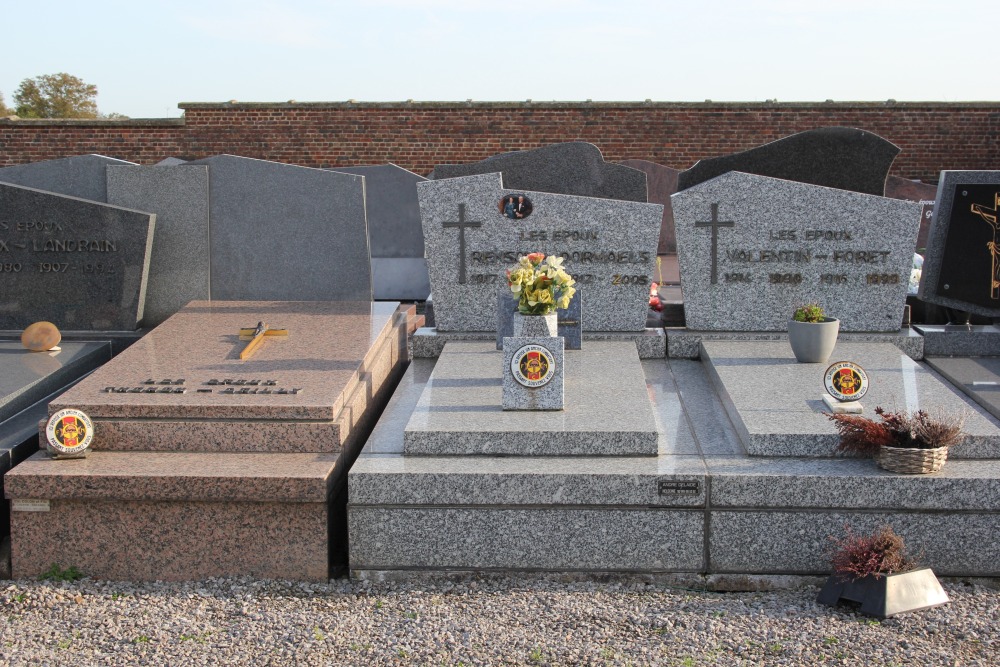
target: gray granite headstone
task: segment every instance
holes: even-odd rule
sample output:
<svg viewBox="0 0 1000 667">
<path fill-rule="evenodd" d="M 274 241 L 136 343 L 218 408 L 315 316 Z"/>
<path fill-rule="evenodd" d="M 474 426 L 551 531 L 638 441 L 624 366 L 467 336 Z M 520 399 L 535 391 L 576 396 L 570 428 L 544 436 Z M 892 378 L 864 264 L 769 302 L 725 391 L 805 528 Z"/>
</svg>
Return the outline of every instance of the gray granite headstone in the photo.
<svg viewBox="0 0 1000 667">
<path fill-rule="evenodd" d="M 187 163 L 209 166 L 211 262 L 211 299 L 216 300 L 256 300 L 311 301 L 372 300 L 371 273 L 365 210 L 363 178 L 359 176 L 229 155 L 220 155 Z"/>
<path fill-rule="evenodd" d="M 110 165 L 134 165 L 134 163 L 94 154 L 90 154 L 0 168 L 0 182 L 8 183 L 98 202 L 106 202 L 106 167 Z"/>
<path fill-rule="evenodd" d="M 431 178 L 440 179 L 501 172 L 506 188 L 642 202 L 647 202 L 646 178 L 644 172 L 621 165 L 605 162 L 597 146 L 584 142 L 569 142 L 546 146 L 536 149 L 499 154 L 475 163 L 451 165 L 435 165 Z"/>
<path fill-rule="evenodd" d="M 798 133 L 743 152 L 699 161 L 692 167 L 679 175 L 677 189 L 682 191 L 730 171 L 737 171 L 805 183 L 883 196 L 886 177 L 893 161 L 901 149 L 870 131 L 843 127 L 828 127 Z"/>
<path fill-rule="evenodd" d="M 900 330 L 920 212 L 920 204 L 737 172 L 730 172 L 672 196 L 686 324 L 689 329 L 711 331 L 784 331 L 796 306 L 817 301 L 831 317 L 840 319 L 842 332 L 884 332 Z"/>
<path fill-rule="evenodd" d="M 371 251 L 374 297 L 383 300 L 426 300 L 430 290 L 417 198 L 416 184 L 427 179 L 394 164 L 359 166 L 331 169 L 338 172 L 364 176 L 367 219 Z"/>
<path fill-rule="evenodd" d="M 583 288 L 577 288 L 568 308 L 557 311 L 557 335 L 565 340 L 565 350 L 580 350 L 582 345 L 582 312 Z M 496 350 L 503 350 L 503 337 L 513 337 L 514 321 L 514 315 L 518 307 L 518 302 L 511 292 L 507 285 L 502 283 L 497 290 L 497 309 L 498 324 L 496 342 Z"/>
<path fill-rule="evenodd" d="M 418 187 L 425 246 L 434 300 L 435 322 L 439 332 L 496 331 L 498 325 L 496 303 L 497 288 L 506 269 L 516 264 L 518 256 L 533 252 L 564 256 L 564 267 L 587 292 L 587 305 L 582 317 L 584 331 L 644 331 L 649 289 L 656 266 L 655 252 L 662 215 L 662 205 L 506 189 L 502 186 L 500 173 L 423 182 Z M 532 204 L 532 212 L 526 218 L 512 220 L 499 210 L 502 198 L 524 195 Z"/>
<path fill-rule="evenodd" d="M 661 255 L 676 253 L 676 241 L 672 208 L 669 197 L 677 191 L 678 176 L 681 172 L 676 169 L 645 160 L 634 159 L 621 161 L 622 165 L 645 172 L 647 180 L 648 199 L 650 203 L 664 204 L 664 210 L 657 253 Z"/>
<path fill-rule="evenodd" d="M 1000 317 L 1000 209 L 1000 171 L 942 171 L 938 186 L 918 295 L 924 301 L 988 317 Z"/>
<path fill-rule="evenodd" d="M 208 166 L 107 166 L 108 200 L 110 204 L 156 213 L 156 232 L 151 255 L 143 324 L 146 329 L 155 326 L 193 300 L 204 300 L 210 297 Z"/>
<path fill-rule="evenodd" d="M 173 157 L 168 157 L 155 164 L 155 166 L 175 166 L 182 165 L 187 163 L 187 161 L 179 158 Z"/>
<path fill-rule="evenodd" d="M 49 320 L 62 330 L 92 330 L 133 331 L 142 317 L 155 215 L 28 188 L 0 183 L 0 329 L 21 329 L 38 320 Z"/>
</svg>

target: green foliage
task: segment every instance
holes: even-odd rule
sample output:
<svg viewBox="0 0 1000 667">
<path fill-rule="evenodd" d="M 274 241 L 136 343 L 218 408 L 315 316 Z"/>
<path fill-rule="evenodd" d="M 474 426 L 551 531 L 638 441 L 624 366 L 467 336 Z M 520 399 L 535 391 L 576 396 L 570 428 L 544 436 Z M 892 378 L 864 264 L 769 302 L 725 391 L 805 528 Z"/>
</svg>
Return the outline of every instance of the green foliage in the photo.
<svg viewBox="0 0 1000 667">
<path fill-rule="evenodd" d="M 825 312 L 823 308 L 816 303 L 810 303 L 799 306 L 794 312 L 793 317 L 794 321 L 801 322 L 818 323 L 824 321 L 825 317 Z"/>
<path fill-rule="evenodd" d="M 44 572 L 39 576 L 39 580 L 59 581 L 68 582 L 79 580 L 84 576 L 75 566 L 71 566 L 63 570 L 54 562 L 48 570 Z"/>
<path fill-rule="evenodd" d="M 24 79 L 14 95 L 17 115 L 23 118 L 99 118 L 96 101 L 97 87 L 67 73 L 57 73 Z"/>
<path fill-rule="evenodd" d="M 12 109 L 7 107 L 3 95 L 0 91 L 0 117 L 6 117 L 10 116 L 15 115 L 15 111 Z"/>
</svg>

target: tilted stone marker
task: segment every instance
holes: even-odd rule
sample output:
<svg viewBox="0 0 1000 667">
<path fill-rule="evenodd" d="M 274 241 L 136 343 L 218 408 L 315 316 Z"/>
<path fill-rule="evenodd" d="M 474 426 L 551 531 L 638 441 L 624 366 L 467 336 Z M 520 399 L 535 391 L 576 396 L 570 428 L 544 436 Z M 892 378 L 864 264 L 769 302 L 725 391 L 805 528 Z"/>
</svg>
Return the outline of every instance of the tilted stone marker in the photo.
<svg viewBox="0 0 1000 667">
<path fill-rule="evenodd" d="M 28 188 L 0 183 L 0 329 L 22 329 L 39 320 L 51 321 L 62 331 L 134 331 L 142 317 L 155 220 L 155 215 Z"/>
<path fill-rule="evenodd" d="M 663 204 L 664 208 L 660 234 L 660 239 L 657 251 L 659 255 L 676 253 L 676 241 L 672 208 L 670 202 L 670 196 L 676 192 L 680 170 L 649 161 L 635 159 L 620 161 L 621 165 L 642 171 L 646 174 L 648 197 L 648 202 Z"/>
<path fill-rule="evenodd" d="M 843 127 L 828 127 L 798 133 L 743 152 L 700 161 L 678 176 L 677 190 L 682 191 L 728 172 L 737 171 L 793 181 L 883 196 L 888 170 L 901 149 L 877 135 L 863 130 Z"/>
<path fill-rule="evenodd" d="M 796 305 L 817 301 L 830 316 L 840 319 L 842 332 L 884 332 L 899 331 L 920 214 L 920 204 L 736 172 L 731 172 L 672 196 L 678 244 L 678 252 L 687 328 L 708 331 L 784 331 Z"/>
<path fill-rule="evenodd" d="M 363 178 L 359 176 L 228 155 L 221 155 L 191 162 L 187 165 L 209 165 L 211 257 L 211 299 L 216 300 L 287 300 L 291 301 L 372 300 L 371 273 L 365 210 Z"/>
<path fill-rule="evenodd" d="M 365 177 L 365 195 L 367 220 L 371 252 L 374 298 L 384 300 L 426 300 L 430 290 L 415 184 L 428 180 L 395 164 L 391 164 L 330 169 L 337 172 L 357 175 Z"/>
<path fill-rule="evenodd" d="M 942 171 L 939 183 L 918 296 L 925 301 L 989 317 L 1000 317 L 1000 210 L 1000 171 Z"/>
<path fill-rule="evenodd" d="M 208 166 L 149 167 L 143 166 L 107 166 L 108 203 L 154 213 L 157 217 L 155 238 L 150 259 L 149 276 L 143 322 L 144 328 L 153 328 L 193 300 L 207 299 L 210 295 L 210 256 Z"/>
<path fill-rule="evenodd" d="M 501 172 L 505 188 L 641 202 L 647 202 L 646 176 L 642 171 L 621 165 L 605 162 L 598 146 L 585 142 L 568 142 L 546 146 L 536 149 L 499 154 L 475 163 L 448 165 L 436 165 L 431 175 L 435 180 L 449 178 Z"/>
<path fill-rule="evenodd" d="M 582 317 L 584 331 L 644 331 L 649 287 L 656 269 L 656 250 L 663 207 L 654 204 L 570 196 L 503 188 L 500 173 L 425 182 L 417 185 L 438 332 L 497 331 L 496 295 L 506 269 L 514 265 L 519 256 L 534 252 L 563 256 L 565 268 L 588 294 Z M 532 213 L 521 219 L 510 219 L 501 210 L 503 198 L 525 196 L 532 205 Z"/>
<path fill-rule="evenodd" d="M 0 182 L 8 183 L 98 202 L 107 202 L 106 181 L 106 170 L 108 166 L 136 166 L 135 163 L 94 154 L 89 154 L 0 168 Z"/>
</svg>

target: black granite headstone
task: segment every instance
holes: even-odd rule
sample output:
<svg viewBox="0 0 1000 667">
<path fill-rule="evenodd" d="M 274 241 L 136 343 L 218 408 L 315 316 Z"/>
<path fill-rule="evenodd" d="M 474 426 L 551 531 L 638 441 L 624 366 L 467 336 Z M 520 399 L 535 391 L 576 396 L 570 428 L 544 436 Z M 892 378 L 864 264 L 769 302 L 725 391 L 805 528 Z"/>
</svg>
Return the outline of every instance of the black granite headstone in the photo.
<svg viewBox="0 0 1000 667">
<path fill-rule="evenodd" d="M 625 166 L 606 162 L 597 146 L 584 142 L 569 142 L 546 146 L 536 149 L 499 154 L 475 163 L 435 166 L 431 177 L 436 180 L 447 178 L 502 172 L 504 188 L 642 202 L 647 202 L 646 176 L 644 172 Z"/>
<path fill-rule="evenodd" d="M 828 127 L 798 133 L 743 152 L 699 161 L 693 166 L 679 175 L 677 187 L 678 192 L 731 171 L 736 171 L 840 189 L 883 196 L 888 171 L 900 148 L 871 132 L 845 127 Z"/>
<path fill-rule="evenodd" d="M 23 329 L 33 322 L 44 320 L 54 323 L 60 330 L 101 331 L 133 331 L 142 317 L 155 215 L 13 185 L 0 183 L 0 329 Z"/>
<path fill-rule="evenodd" d="M 1000 317 L 1000 209 L 1000 171 L 943 171 L 939 182 L 918 295 L 922 300 L 942 306 L 989 317 Z"/>
</svg>

